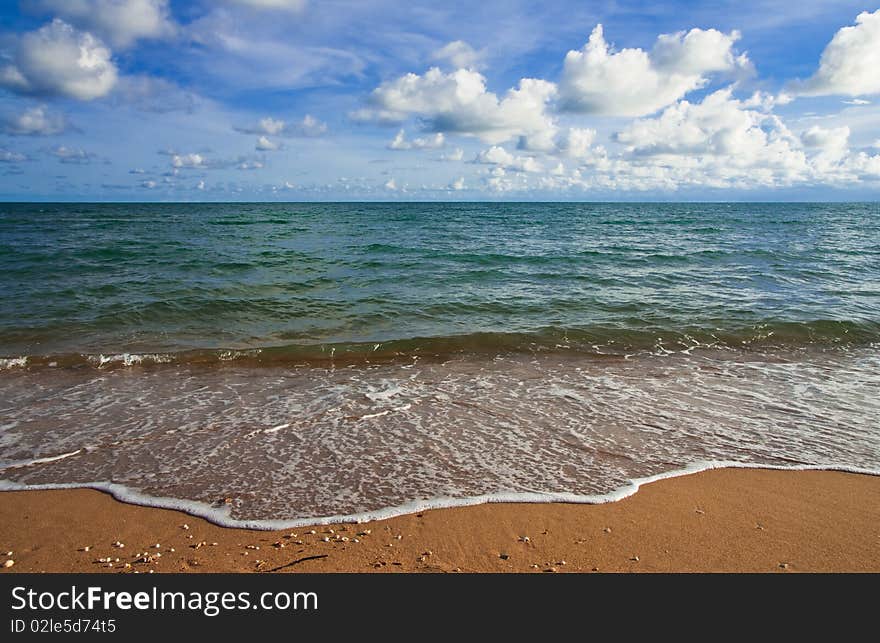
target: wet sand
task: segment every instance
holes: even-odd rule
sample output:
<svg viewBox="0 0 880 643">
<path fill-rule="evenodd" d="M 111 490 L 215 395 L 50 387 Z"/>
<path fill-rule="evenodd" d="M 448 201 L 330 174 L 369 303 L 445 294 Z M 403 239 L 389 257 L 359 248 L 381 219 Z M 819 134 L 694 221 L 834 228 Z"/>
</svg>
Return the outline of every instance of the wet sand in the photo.
<svg viewBox="0 0 880 643">
<path fill-rule="evenodd" d="M 880 572 L 880 477 L 827 471 L 785 471 L 746 469 L 719 469 L 650 483 L 629 498 L 605 505 L 547 504 L 498 504 L 435 510 L 368 523 L 303 528 L 273 532 L 223 528 L 180 512 L 130 505 L 94 490 L 0 492 L 0 565 L 8 559 L 15 563 L 0 572 L 106 572 L 110 573 L 231 572 Z"/>
</svg>

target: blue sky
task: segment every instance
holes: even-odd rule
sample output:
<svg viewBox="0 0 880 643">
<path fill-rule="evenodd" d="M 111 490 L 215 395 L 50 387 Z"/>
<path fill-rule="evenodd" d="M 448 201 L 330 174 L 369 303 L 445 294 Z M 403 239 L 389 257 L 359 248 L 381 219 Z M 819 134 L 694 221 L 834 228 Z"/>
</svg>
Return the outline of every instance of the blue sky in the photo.
<svg viewBox="0 0 880 643">
<path fill-rule="evenodd" d="M 747 2 L 594 2 L 258 0 L 20 0 L 0 7 L 0 198 L 7 200 L 413 200 L 548 199 L 703 200 L 876 199 L 880 191 L 880 6 L 860 2 L 815 0 Z"/>
</svg>

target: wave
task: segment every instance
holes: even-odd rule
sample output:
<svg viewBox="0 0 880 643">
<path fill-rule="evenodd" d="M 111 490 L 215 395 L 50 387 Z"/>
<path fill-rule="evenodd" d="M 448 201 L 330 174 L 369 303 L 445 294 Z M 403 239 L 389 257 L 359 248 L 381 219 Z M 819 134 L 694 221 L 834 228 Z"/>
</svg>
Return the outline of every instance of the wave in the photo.
<svg viewBox="0 0 880 643">
<path fill-rule="evenodd" d="M 240 365 L 301 365 L 305 366 L 375 364 L 411 361 L 415 359 L 442 360 L 460 355 L 491 356 L 502 354 L 559 352 L 576 353 L 598 357 L 626 357 L 642 353 L 666 354 L 683 353 L 706 349 L 752 351 L 779 349 L 859 347 L 880 344 L 880 323 L 868 321 L 815 320 L 807 322 L 788 322 L 770 321 L 727 330 L 718 328 L 696 328 L 673 330 L 657 328 L 635 329 L 601 326 L 573 329 L 551 327 L 529 332 L 481 332 L 444 336 L 415 337 L 385 341 L 292 343 L 249 348 L 227 348 L 148 352 L 75 353 L 0 357 L 0 370 L 20 368 L 89 366 L 103 368 L 165 364 L 219 364 L 233 361 Z"/>
<path fill-rule="evenodd" d="M 786 471 L 835 471 L 864 475 L 880 476 L 880 470 L 838 465 L 800 465 L 788 466 L 727 461 L 700 461 L 681 468 L 631 480 L 625 485 L 608 493 L 588 495 L 565 492 L 503 492 L 458 498 L 450 497 L 438 497 L 413 501 L 398 505 L 360 513 L 309 517 L 283 520 L 271 519 L 235 519 L 230 514 L 231 508 L 197 501 L 150 495 L 123 485 L 110 482 L 27 484 L 0 479 L 0 491 L 56 490 L 85 488 L 98 490 L 109 494 L 119 501 L 149 507 L 176 510 L 201 518 L 222 527 L 262 530 L 278 530 L 344 523 L 361 523 L 417 513 L 428 510 L 471 506 L 495 503 L 550 503 L 605 504 L 618 501 L 633 495 L 644 485 L 661 480 L 693 474 L 708 470 L 726 468 L 779 470 Z"/>
</svg>

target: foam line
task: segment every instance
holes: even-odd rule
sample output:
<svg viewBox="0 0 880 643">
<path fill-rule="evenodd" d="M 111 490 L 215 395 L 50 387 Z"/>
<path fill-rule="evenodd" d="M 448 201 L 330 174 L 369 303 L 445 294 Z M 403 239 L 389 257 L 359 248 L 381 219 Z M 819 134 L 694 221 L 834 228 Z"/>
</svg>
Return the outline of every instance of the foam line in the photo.
<svg viewBox="0 0 880 643">
<path fill-rule="evenodd" d="M 730 461 L 704 461 L 694 463 L 683 468 L 632 480 L 627 485 L 606 494 L 585 495 L 562 492 L 558 493 L 517 492 L 489 494 L 460 498 L 437 497 L 361 513 L 311 517 L 286 520 L 241 520 L 230 517 L 231 508 L 225 505 L 219 508 L 201 502 L 148 495 L 120 484 L 109 482 L 77 483 L 58 483 L 29 485 L 0 479 L 0 491 L 53 490 L 87 488 L 107 492 L 119 501 L 150 507 L 176 510 L 201 518 L 222 527 L 262 530 L 278 530 L 343 523 L 358 523 L 387 519 L 428 510 L 470 506 L 493 503 L 548 503 L 603 504 L 617 501 L 633 495 L 644 485 L 661 480 L 722 468 L 759 469 L 800 471 L 820 470 L 880 476 L 880 469 L 873 470 L 841 465 L 805 465 L 793 466 L 754 464 Z"/>
<path fill-rule="evenodd" d="M 19 468 L 36 465 L 49 463 L 53 462 L 77 455 L 84 450 L 81 448 L 74 451 L 65 453 L 59 455 L 29 460 L 16 461 L 0 467 L 0 471 L 15 468 Z"/>
</svg>

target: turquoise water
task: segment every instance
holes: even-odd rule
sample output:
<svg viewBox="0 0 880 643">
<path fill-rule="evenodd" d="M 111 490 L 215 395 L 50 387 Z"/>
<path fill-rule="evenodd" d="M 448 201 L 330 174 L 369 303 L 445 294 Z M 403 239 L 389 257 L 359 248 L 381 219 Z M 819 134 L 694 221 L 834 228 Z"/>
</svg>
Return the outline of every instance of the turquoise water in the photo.
<svg viewBox="0 0 880 643">
<path fill-rule="evenodd" d="M 620 490 L 633 478 L 662 474 L 702 461 L 880 470 L 880 204 L 320 204 L 2 204 L 0 212 L 0 476 L 12 485 L 99 484 L 207 507 L 218 497 L 235 497 L 230 519 L 297 521 L 332 515 L 359 515 L 422 503 L 452 504 L 475 498 L 594 498 Z"/>
<path fill-rule="evenodd" d="M 666 343 L 753 342 L 807 343 L 870 342 L 880 336 L 880 208 L 875 204 L 427 204 L 80 205 L 0 205 L 0 349 L 5 357 L 281 347 L 355 349 L 349 344 L 401 342 L 398 350 L 484 350 L 533 344 L 553 346 L 565 340 L 582 347 L 611 342 L 643 348 L 662 338 Z"/>
</svg>

